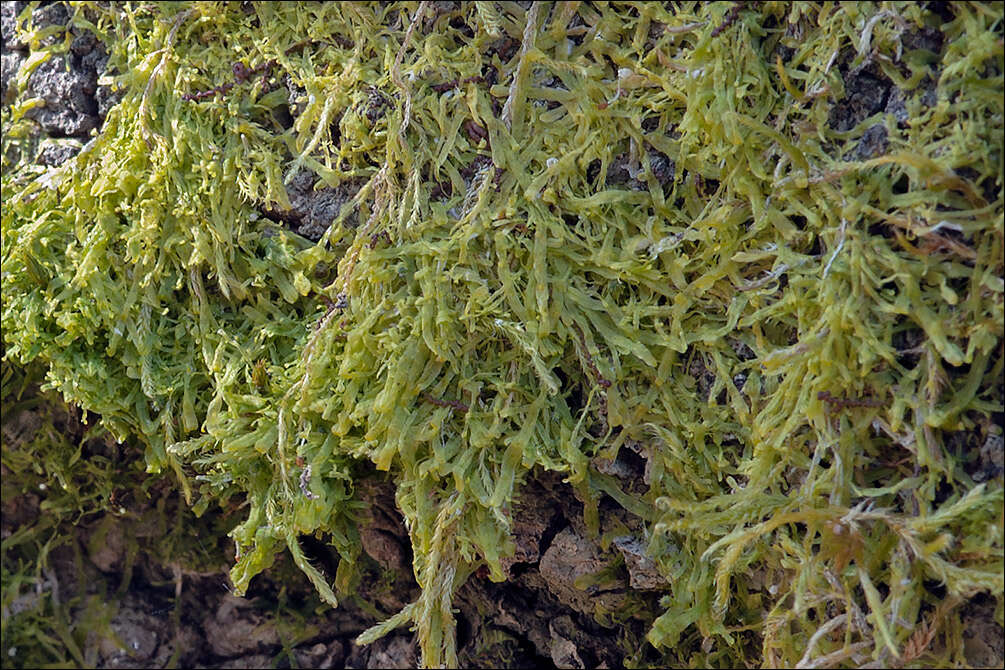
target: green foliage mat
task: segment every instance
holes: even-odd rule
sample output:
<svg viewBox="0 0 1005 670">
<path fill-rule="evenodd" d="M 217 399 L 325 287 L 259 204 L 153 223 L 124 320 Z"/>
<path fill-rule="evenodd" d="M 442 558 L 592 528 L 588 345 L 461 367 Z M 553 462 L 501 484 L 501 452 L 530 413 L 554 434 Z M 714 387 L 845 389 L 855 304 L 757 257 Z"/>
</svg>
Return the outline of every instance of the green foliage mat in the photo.
<svg viewBox="0 0 1005 670">
<path fill-rule="evenodd" d="M 943 17 L 917 4 L 761 3 L 742 9 L 727 3 L 399 3 L 75 3 L 74 27 L 93 31 L 111 52 L 106 83 L 122 95 L 99 133 L 62 167 L 46 169 L 25 161 L 35 131 L 25 114 L 41 102 L 23 94 L 3 112 L 2 325 L 7 359 L 45 364 L 49 386 L 100 418 L 117 437 L 143 440 L 148 472 L 172 471 L 197 512 L 231 495 L 247 499 L 246 519 L 230 532 L 239 550 L 231 575 L 238 592 L 287 550 L 329 604 L 352 585 L 359 545 L 354 477 L 364 460 L 392 473 L 410 537 L 421 598 L 360 638 L 368 642 L 401 624 L 415 626 L 426 666 L 456 665 L 452 595 L 476 568 L 505 580 L 501 558 L 512 552 L 510 504 L 534 467 L 563 473 L 586 504 L 587 527 L 598 530 L 598 500 L 606 495 L 646 522 L 648 551 L 667 581 L 663 609 L 647 636 L 671 663 L 701 665 L 963 663 L 959 602 L 990 591 L 1002 620 L 1003 506 L 1000 460 L 1003 390 L 1002 6 L 954 3 Z M 281 225 L 293 206 L 285 186 L 305 169 L 347 195 L 330 229 L 315 245 Z M 33 51 L 16 76 L 22 92 L 33 68 L 68 49 L 70 31 L 34 30 L 27 9 L 17 27 Z M 631 445 L 646 457 L 645 496 L 630 495 L 593 465 Z M 303 556 L 299 537 L 310 533 L 333 543 L 342 559 L 336 575 L 324 575 Z M 883 88 L 879 106 L 850 82 Z M 746 649 L 739 633 L 753 630 L 762 649 Z"/>
</svg>

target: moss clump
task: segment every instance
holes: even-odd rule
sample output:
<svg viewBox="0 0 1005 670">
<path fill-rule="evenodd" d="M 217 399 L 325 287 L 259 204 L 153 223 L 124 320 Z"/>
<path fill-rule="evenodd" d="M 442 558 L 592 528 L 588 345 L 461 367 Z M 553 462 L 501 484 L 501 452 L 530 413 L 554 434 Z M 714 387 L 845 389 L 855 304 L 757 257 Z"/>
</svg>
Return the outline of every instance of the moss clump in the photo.
<svg viewBox="0 0 1005 670">
<path fill-rule="evenodd" d="M 101 649 L 113 644 L 131 653 L 116 634 L 113 621 L 123 610 L 121 598 L 132 586 L 134 574 L 144 572 L 146 557 L 153 556 L 179 587 L 182 577 L 223 571 L 226 525 L 217 515 L 206 514 L 197 519 L 175 490 L 173 476 L 142 476 L 143 458 L 134 445 L 116 443 L 98 424 L 82 425 L 79 411 L 65 405 L 54 392 L 38 392 L 45 370 L 34 364 L 22 369 L 3 361 L 0 375 L 4 420 L 0 441 L 2 448 L 3 538 L 1 548 L 3 659 L 14 667 L 44 667 L 53 665 L 91 667 L 100 663 Z M 176 607 L 167 628 L 179 625 L 180 610 Z M 103 577 L 95 567 L 119 575 L 115 579 Z"/>
<path fill-rule="evenodd" d="M 231 574 L 238 591 L 286 549 L 332 606 L 359 553 L 353 471 L 365 459 L 392 473 L 413 546 L 421 597 L 361 640 L 413 623 L 428 666 L 456 665 L 451 595 L 481 565 L 502 581 L 514 495 L 533 467 L 563 472 L 584 499 L 592 528 L 604 494 L 647 523 L 650 554 L 667 580 L 665 610 L 647 635 L 669 663 L 738 664 L 961 662 L 957 603 L 982 590 L 1002 601 L 1002 474 L 956 446 L 960 433 L 985 444 L 1001 440 L 1003 296 L 1002 9 L 954 4 L 945 20 L 920 6 L 763 3 L 743 12 L 726 5 L 543 3 L 424 3 L 373 4 L 79 4 L 74 21 L 107 43 L 121 98 L 98 135 L 64 169 L 3 171 L 3 329 L 8 358 L 48 365 L 49 385 L 101 418 L 116 435 L 142 438 L 150 472 L 170 469 L 197 510 L 222 496 L 246 495 L 249 516 L 231 532 L 240 552 Z M 294 207 L 286 187 L 305 169 L 326 189 L 357 187 L 316 245 L 282 228 Z M 639 444 L 647 461 L 646 494 L 629 495 L 592 463 Z M 31 100 L 22 98 L 3 113 L 5 162 L 29 141 Z M 333 584 L 303 556 L 299 535 L 330 539 L 342 558 Z M 22 75 L 67 44 L 56 42 L 22 65 Z"/>
</svg>

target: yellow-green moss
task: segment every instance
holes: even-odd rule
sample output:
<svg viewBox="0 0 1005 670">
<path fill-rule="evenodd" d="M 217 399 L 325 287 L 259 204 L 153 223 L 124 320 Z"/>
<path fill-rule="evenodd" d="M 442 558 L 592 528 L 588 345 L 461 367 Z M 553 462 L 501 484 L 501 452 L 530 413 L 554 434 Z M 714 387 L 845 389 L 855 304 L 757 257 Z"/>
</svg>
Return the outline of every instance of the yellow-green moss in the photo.
<svg viewBox="0 0 1005 670">
<path fill-rule="evenodd" d="M 919 5 L 767 2 L 731 13 L 734 22 L 718 31 L 732 4 L 578 3 L 404 3 L 385 4 L 215 3 L 78 4 L 74 21 L 106 42 L 122 97 L 98 135 L 63 169 L 3 168 L 3 329 L 8 358 L 46 363 L 49 383 L 117 433 L 144 439 L 149 471 L 170 468 L 197 509 L 223 495 L 246 494 L 249 516 L 231 533 L 240 551 L 231 575 L 239 592 L 285 548 L 333 606 L 360 550 L 354 523 L 353 463 L 367 459 L 393 475 L 412 542 L 421 598 L 361 638 L 368 641 L 400 624 L 416 626 L 426 665 L 456 664 L 450 597 L 472 571 L 484 564 L 501 581 L 500 557 L 511 550 L 509 504 L 533 467 L 561 471 L 586 499 L 590 526 L 598 496 L 608 494 L 647 523 L 651 554 L 668 580 L 664 609 L 647 637 L 671 662 L 703 665 L 894 662 L 937 664 L 961 660 L 947 608 L 925 583 L 939 582 L 952 600 L 987 590 L 1002 603 L 1002 475 L 979 484 L 952 435 L 1001 440 L 1003 299 L 1002 12 L 998 5 L 955 4 L 948 23 Z M 313 170 L 328 187 L 365 182 L 316 246 L 259 216 L 291 207 L 284 185 L 301 169 Z M 628 439 L 645 445 L 648 493 L 637 500 L 592 468 L 591 459 L 614 456 Z M 904 122 L 891 104 L 862 114 L 845 83 L 866 72 L 903 98 Z M 323 575 L 302 556 L 297 538 L 304 533 L 329 538 L 343 558 L 338 575 Z M 5 157 L 30 133 L 24 98 L 3 113 Z M 220 95 L 185 97 L 232 81 L 235 61 L 260 72 Z M 292 128 L 282 126 L 286 77 L 299 94 Z M 939 628 L 947 644 L 917 650 L 921 623 Z M 940 53 L 913 47 L 928 28 L 943 34 Z M 758 632 L 762 656 L 753 660 L 738 633 Z M 872 151 L 862 136 L 878 124 L 887 145 Z"/>
</svg>

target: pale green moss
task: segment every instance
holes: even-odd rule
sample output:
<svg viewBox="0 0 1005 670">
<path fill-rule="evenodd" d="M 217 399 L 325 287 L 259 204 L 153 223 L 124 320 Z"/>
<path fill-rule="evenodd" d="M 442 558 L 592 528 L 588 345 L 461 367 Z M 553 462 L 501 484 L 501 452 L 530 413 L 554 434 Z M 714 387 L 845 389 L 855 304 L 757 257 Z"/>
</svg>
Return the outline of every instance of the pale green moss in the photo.
<svg viewBox="0 0 1005 670">
<path fill-rule="evenodd" d="M 999 6 L 954 4 L 950 24 L 914 5 L 762 3 L 713 38 L 730 4 L 537 4 L 487 3 L 261 4 L 246 14 L 237 3 L 80 4 L 75 20 L 109 44 L 123 97 L 98 136 L 67 167 L 40 174 L 3 170 L 3 325 L 8 357 L 47 363 L 51 387 L 100 416 L 111 430 L 145 440 L 149 470 L 171 468 L 196 506 L 235 492 L 248 496 L 248 518 L 231 533 L 241 552 L 231 576 L 240 591 L 285 548 L 333 606 L 359 552 L 354 519 L 353 463 L 363 458 L 392 473 L 413 546 L 421 598 L 361 640 L 409 622 L 417 628 L 427 666 L 455 665 L 451 595 L 477 566 L 503 580 L 499 558 L 511 549 L 509 504 L 533 466 L 563 472 L 585 499 L 591 527 L 602 491 L 646 521 L 652 556 L 668 579 L 665 609 L 647 636 L 673 663 L 789 665 L 830 655 L 830 663 L 960 662 L 959 641 L 918 651 L 915 632 L 923 620 L 948 632 L 954 609 L 940 606 L 924 582 L 939 581 L 953 599 L 988 590 L 1002 602 L 1002 475 L 977 485 L 949 438 L 955 431 L 996 440 L 1002 401 L 1002 13 Z M 255 211 L 290 207 L 284 184 L 304 167 L 332 187 L 367 180 L 318 245 L 279 229 Z M 868 67 L 905 91 L 906 123 L 878 109 L 837 132 L 828 117 L 845 97 L 846 71 Z M 590 466 L 594 456 L 613 457 L 628 438 L 646 445 L 649 490 L 639 501 Z M 343 559 L 337 576 L 323 575 L 301 555 L 297 536 L 311 533 L 331 539 Z M 232 63 L 275 67 L 220 96 L 182 97 L 233 80 Z M 287 91 L 262 89 L 283 76 L 303 90 L 292 129 L 276 122 Z M 4 154 L 25 136 L 24 100 L 4 114 Z M 940 56 L 912 48 L 909 38 L 931 24 L 946 38 Z M 886 131 L 886 150 L 868 152 L 861 137 L 878 123 Z M 763 655 L 751 659 L 742 631 L 758 632 Z M 928 77 L 935 82 L 931 105 L 912 91 Z M 841 408 L 826 397 L 867 397 L 865 405 Z M 320 296 L 347 302 L 344 310 L 327 311 Z M 339 225 L 358 209 L 358 228 Z M 493 65 L 499 83 L 480 82 Z"/>
</svg>

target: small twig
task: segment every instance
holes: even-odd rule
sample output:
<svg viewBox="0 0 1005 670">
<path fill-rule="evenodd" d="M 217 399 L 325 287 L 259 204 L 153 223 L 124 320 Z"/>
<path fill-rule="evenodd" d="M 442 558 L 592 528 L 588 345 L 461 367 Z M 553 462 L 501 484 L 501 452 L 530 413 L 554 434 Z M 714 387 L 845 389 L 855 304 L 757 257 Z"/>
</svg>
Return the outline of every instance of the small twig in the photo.
<svg viewBox="0 0 1005 670">
<path fill-rule="evenodd" d="M 833 396 L 829 391 L 822 391 L 817 394 L 817 399 L 842 409 L 852 407 L 881 407 L 885 404 L 879 400 L 871 398 L 858 398 Z"/>
<path fill-rule="evenodd" d="M 203 91 L 187 94 L 181 96 L 185 101 L 199 100 L 219 94 L 225 94 L 237 85 L 248 82 L 252 76 L 263 72 L 263 79 L 269 75 L 271 71 L 278 63 L 274 60 L 270 60 L 251 69 L 240 62 L 235 62 L 232 67 L 234 76 L 234 80 Z"/>
<path fill-rule="evenodd" d="M 747 3 L 741 2 L 735 2 L 733 6 L 725 16 L 723 22 L 712 30 L 711 37 L 715 38 L 724 31 L 734 24 L 738 18 L 741 11 Z"/>
<path fill-rule="evenodd" d="M 806 646 L 806 650 L 803 656 L 796 665 L 796 668 L 803 668 L 808 667 L 811 662 L 811 658 L 815 650 L 817 645 L 822 638 L 841 626 L 847 624 L 848 614 L 841 614 L 831 619 L 817 629 L 810 639 Z"/>
<path fill-rule="evenodd" d="M 464 412 L 469 411 L 469 406 L 459 401 L 454 401 L 439 399 L 428 393 L 424 393 L 423 396 L 426 401 L 439 407 L 452 408 Z"/>
<path fill-rule="evenodd" d="M 707 24 L 709 21 L 701 21 L 674 27 L 667 26 L 663 31 L 667 34 L 683 34 L 697 29 Z"/>
<path fill-rule="evenodd" d="M 841 226 L 839 230 L 839 242 L 825 267 L 822 275 L 822 279 L 826 278 L 835 259 L 843 247 L 845 242 L 845 236 L 847 221 L 842 220 Z"/>
<path fill-rule="evenodd" d="M 819 657 L 804 665 L 796 666 L 808 670 L 812 670 L 818 668 L 825 668 L 833 666 L 863 650 L 871 646 L 873 643 L 864 641 L 853 644 L 845 648 L 839 649 L 829 654 Z"/>
</svg>

